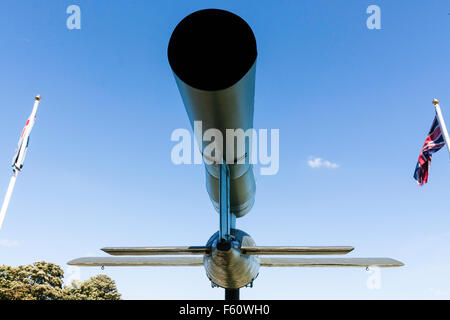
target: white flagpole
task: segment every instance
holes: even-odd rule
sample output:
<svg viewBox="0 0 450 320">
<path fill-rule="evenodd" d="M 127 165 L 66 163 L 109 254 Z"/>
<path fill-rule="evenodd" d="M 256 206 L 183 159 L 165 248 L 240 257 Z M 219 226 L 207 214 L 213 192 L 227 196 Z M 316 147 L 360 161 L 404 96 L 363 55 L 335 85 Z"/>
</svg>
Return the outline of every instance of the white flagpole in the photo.
<svg viewBox="0 0 450 320">
<path fill-rule="evenodd" d="M 12 195 L 18 174 L 22 167 L 25 158 L 26 150 L 28 145 L 28 141 L 31 131 L 33 127 L 39 103 L 41 99 L 40 95 L 35 96 L 35 101 L 32 112 L 23 130 L 21 138 L 24 140 L 19 140 L 19 143 L 23 143 L 20 145 L 18 145 L 17 158 L 14 159 L 13 167 L 13 174 L 10 181 L 0 212 L 0 231 L 12 196 Z"/>
<path fill-rule="evenodd" d="M 442 132 L 450 157 L 450 139 L 448 133 L 443 116 L 439 105 L 439 100 L 434 98 L 433 103 L 435 107 L 436 113 Z"/>
<path fill-rule="evenodd" d="M 15 184 L 18 173 L 19 172 L 15 169 L 14 169 L 12 177 L 11 177 L 9 185 L 6 194 L 0 213 L 0 231 L 6 214 L 12 194 Z"/>
</svg>

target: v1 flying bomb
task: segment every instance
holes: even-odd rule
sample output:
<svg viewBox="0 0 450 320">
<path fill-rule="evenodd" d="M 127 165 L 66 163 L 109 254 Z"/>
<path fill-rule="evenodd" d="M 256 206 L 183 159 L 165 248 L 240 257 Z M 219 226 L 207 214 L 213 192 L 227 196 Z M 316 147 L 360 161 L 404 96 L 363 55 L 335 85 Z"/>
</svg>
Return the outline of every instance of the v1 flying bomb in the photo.
<svg viewBox="0 0 450 320">
<path fill-rule="evenodd" d="M 278 256 L 303 255 L 345 255 L 354 249 L 350 246 L 297 246 L 293 247 L 281 246 L 258 246 L 249 234 L 236 228 L 236 220 L 249 212 L 255 200 L 256 186 L 252 166 L 248 160 L 250 145 L 246 144 L 242 150 L 234 149 L 234 159 L 231 163 L 227 161 L 205 163 L 206 187 L 214 207 L 219 214 L 219 230 L 202 246 L 166 247 L 111 247 L 101 249 L 114 257 L 89 257 L 72 260 L 67 264 L 82 266 L 203 266 L 212 285 L 225 288 L 225 299 L 232 300 L 239 299 L 239 289 L 253 284 L 261 267 L 368 267 L 372 266 L 385 267 L 403 266 L 401 262 L 388 258 L 295 258 Z M 202 121 L 202 135 L 207 129 L 217 128 L 226 137 L 226 129 L 241 129 L 246 130 L 253 127 L 255 80 L 257 53 L 256 39 L 250 26 L 240 17 L 230 12 L 216 9 L 208 9 L 194 12 L 183 19 L 176 27 L 170 39 L 168 49 L 168 59 L 192 127 L 195 121 Z M 201 152 L 205 158 L 205 141 L 196 137 Z M 225 140 L 224 146 L 235 142 L 232 136 L 229 142 Z M 225 160 L 227 148 L 223 148 L 223 155 Z M 238 160 L 246 158 L 244 162 Z"/>
<path fill-rule="evenodd" d="M 23 129 L 14 155 L 12 160 L 13 174 L 11 178 L 3 204 L 1 208 L 0 215 L 0 229 L 1 229 L 12 194 L 18 174 L 22 170 L 29 142 L 31 131 L 34 125 L 39 104 L 41 98 L 38 94 L 35 98 L 35 102 L 31 113 Z"/>
</svg>

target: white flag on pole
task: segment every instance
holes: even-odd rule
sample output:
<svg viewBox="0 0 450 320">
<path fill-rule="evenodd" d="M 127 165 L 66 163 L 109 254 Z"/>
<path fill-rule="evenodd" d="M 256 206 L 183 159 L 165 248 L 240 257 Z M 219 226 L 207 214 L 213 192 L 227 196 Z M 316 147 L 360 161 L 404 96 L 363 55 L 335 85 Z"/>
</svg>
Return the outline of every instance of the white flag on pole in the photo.
<svg viewBox="0 0 450 320">
<path fill-rule="evenodd" d="M 6 193 L 5 198 L 0 211 L 0 231 L 2 226 L 15 184 L 17 177 L 18 173 L 23 167 L 24 162 L 27 149 L 29 142 L 30 134 L 34 124 L 39 103 L 41 99 L 40 95 L 35 96 L 35 101 L 32 112 L 28 119 L 22 132 L 12 161 L 13 173 Z"/>
</svg>

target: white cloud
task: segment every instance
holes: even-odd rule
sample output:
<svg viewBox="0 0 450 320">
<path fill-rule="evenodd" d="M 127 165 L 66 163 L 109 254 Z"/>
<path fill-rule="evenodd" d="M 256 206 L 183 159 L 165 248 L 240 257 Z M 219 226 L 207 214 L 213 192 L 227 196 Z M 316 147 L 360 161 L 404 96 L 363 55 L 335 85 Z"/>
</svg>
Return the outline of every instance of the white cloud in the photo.
<svg viewBox="0 0 450 320">
<path fill-rule="evenodd" d="M 19 242 L 18 241 L 14 241 L 5 239 L 1 240 L 0 241 L 0 246 L 7 247 L 15 247 L 19 245 Z"/>
<path fill-rule="evenodd" d="M 312 168 L 317 168 L 324 167 L 328 168 L 335 169 L 339 167 L 339 165 L 335 163 L 333 163 L 327 160 L 325 160 L 321 158 L 315 157 L 317 158 L 310 157 L 310 158 L 308 161 L 308 165 Z"/>
</svg>

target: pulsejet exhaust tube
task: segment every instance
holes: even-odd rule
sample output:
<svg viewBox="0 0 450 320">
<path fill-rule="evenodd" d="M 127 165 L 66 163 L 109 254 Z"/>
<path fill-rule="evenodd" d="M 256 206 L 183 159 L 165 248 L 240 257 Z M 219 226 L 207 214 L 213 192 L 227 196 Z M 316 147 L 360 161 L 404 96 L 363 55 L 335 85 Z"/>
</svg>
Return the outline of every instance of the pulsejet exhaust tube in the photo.
<svg viewBox="0 0 450 320">
<path fill-rule="evenodd" d="M 203 141 L 204 134 L 210 129 L 218 129 L 223 136 L 222 158 L 229 164 L 230 176 L 230 212 L 239 218 L 248 213 L 253 206 L 256 188 L 252 166 L 249 159 L 251 144 L 247 137 L 241 148 L 235 135 L 227 137 L 227 129 L 241 129 L 245 132 L 253 127 L 255 80 L 257 49 L 255 36 L 247 23 L 240 17 L 227 11 L 215 9 L 208 9 L 195 12 L 183 19 L 176 27 L 170 39 L 168 49 L 168 59 L 193 130 L 196 121 L 201 121 L 201 136 L 196 136 L 196 140 L 205 161 L 206 175 L 206 187 L 210 198 L 215 208 L 219 212 L 219 174 L 218 165 L 204 153 L 211 141 Z"/>
</svg>

